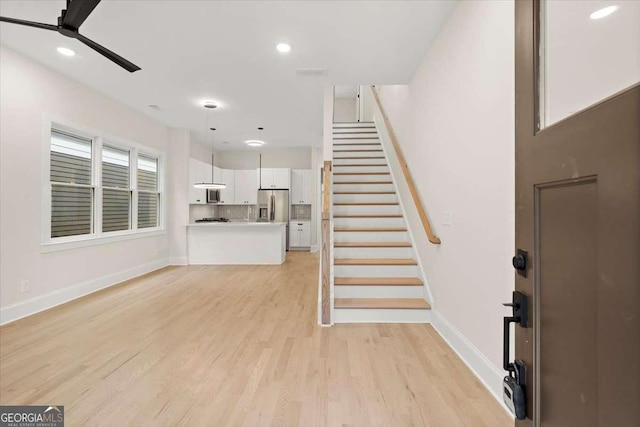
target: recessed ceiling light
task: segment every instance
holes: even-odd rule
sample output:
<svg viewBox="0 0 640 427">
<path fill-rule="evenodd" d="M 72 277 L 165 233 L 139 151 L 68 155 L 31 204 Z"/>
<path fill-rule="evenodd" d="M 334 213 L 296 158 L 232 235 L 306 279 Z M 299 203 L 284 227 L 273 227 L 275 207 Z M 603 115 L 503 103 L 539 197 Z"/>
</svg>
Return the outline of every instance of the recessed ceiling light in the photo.
<svg viewBox="0 0 640 427">
<path fill-rule="evenodd" d="M 217 104 L 213 102 L 209 101 L 206 101 L 203 106 L 206 108 L 210 109 L 214 109 L 217 108 Z"/>
<path fill-rule="evenodd" d="M 75 52 L 72 50 L 68 48 L 64 47 L 58 47 L 57 50 L 59 53 L 65 56 L 71 57 L 75 55 Z"/>
<path fill-rule="evenodd" d="M 148 107 L 155 110 L 160 110 L 160 107 L 158 105 L 154 104 L 149 104 Z"/>
<path fill-rule="evenodd" d="M 618 5 L 613 5 L 598 10 L 594 12 L 590 15 L 590 18 L 594 20 L 601 19 L 612 14 L 613 13 L 618 9 Z"/>
<path fill-rule="evenodd" d="M 256 129 L 261 130 L 265 129 L 263 128 L 265 127 L 259 127 Z"/>
<path fill-rule="evenodd" d="M 264 141 L 258 140 L 248 140 L 244 142 L 246 143 L 246 144 L 253 147 L 259 147 L 264 145 L 265 143 Z"/>
<path fill-rule="evenodd" d="M 276 47 L 279 52 L 283 53 L 287 53 L 291 50 L 291 46 L 289 44 L 285 43 L 279 43 Z"/>
</svg>

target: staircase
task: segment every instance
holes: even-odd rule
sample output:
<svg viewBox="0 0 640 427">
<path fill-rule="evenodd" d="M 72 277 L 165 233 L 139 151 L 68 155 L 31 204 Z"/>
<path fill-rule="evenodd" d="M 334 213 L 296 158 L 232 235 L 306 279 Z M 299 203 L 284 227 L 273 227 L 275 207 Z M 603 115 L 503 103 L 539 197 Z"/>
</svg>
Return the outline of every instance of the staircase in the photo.
<svg viewBox="0 0 640 427">
<path fill-rule="evenodd" d="M 333 201 L 332 208 L 334 228 L 333 250 L 334 254 L 334 323 L 372 322 L 395 323 L 424 323 L 430 321 L 430 306 L 426 299 L 426 291 L 417 258 L 389 170 L 386 157 L 373 122 L 335 123 L 333 127 Z"/>
</svg>

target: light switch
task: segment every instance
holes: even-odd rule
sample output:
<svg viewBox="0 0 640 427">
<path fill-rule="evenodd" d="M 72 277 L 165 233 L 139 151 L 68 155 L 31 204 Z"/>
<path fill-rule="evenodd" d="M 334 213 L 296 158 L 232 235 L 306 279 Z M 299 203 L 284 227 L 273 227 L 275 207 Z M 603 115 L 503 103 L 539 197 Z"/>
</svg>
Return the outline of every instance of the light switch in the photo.
<svg viewBox="0 0 640 427">
<path fill-rule="evenodd" d="M 444 211 L 443 216 L 443 224 L 448 226 L 452 226 L 452 212 L 450 211 Z"/>
</svg>

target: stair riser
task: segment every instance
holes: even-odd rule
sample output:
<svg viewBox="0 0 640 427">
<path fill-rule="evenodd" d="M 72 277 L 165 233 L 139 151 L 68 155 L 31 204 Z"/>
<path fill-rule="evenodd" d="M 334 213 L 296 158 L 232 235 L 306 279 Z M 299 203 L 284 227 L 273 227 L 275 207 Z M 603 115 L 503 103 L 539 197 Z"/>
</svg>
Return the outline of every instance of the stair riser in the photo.
<svg viewBox="0 0 640 427">
<path fill-rule="evenodd" d="M 405 225 L 403 218 L 334 218 L 334 226 L 337 227 L 404 227 Z"/>
<path fill-rule="evenodd" d="M 417 266 L 354 266 L 334 265 L 334 276 L 343 277 L 409 277 L 413 278 L 418 277 L 418 271 Z"/>
<path fill-rule="evenodd" d="M 394 194 L 333 194 L 333 203 L 347 203 L 370 202 L 374 202 L 397 203 L 399 198 Z"/>
<path fill-rule="evenodd" d="M 336 206 L 333 206 L 333 215 L 348 214 L 400 214 L 402 213 L 399 205 L 340 205 Z"/>
<path fill-rule="evenodd" d="M 357 173 L 374 172 L 389 172 L 389 168 L 386 166 L 358 166 L 354 167 L 350 166 L 344 166 L 334 165 L 333 172 L 353 172 Z"/>
<path fill-rule="evenodd" d="M 391 248 L 348 248 L 334 247 L 334 257 L 337 258 L 414 258 L 413 248 L 409 247 Z"/>
<path fill-rule="evenodd" d="M 361 148 L 356 151 L 346 151 L 342 152 L 340 151 L 335 151 L 336 150 L 341 150 L 343 149 L 335 146 L 335 149 L 333 155 L 334 160 L 343 157 L 377 157 L 384 156 L 384 151 L 362 151 L 366 149 Z M 348 160 L 350 159 L 345 159 Z"/>
<path fill-rule="evenodd" d="M 372 122 L 336 122 L 338 123 L 333 123 L 333 128 L 335 129 L 352 128 L 356 128 L 362 127 L 375 129 L 375 124 Z"/>
<path fill-rule="evenodd" d="M 336 232 L 334 229 L 334 241 L 338 242 L 400 242 L 409 241 L 409 237 L 407 232 Z"/>
<path fill-rule="evenodd" d="M 333 161 L 334 166 L 346 164 L 374 164 L 387 165 L 387 161 L 385 158 L 379 159 L 372 158 L 370 159 L 340 159 L 334 158 Z M 342 168 L 338 168 L 334 170 L 341 169 Z M 358 157 L 357 155 L 353 157 Z"/>
<path fill-rule="evenodd" d="M 391 178 L 389 174 L 371 175 L 341 175 L 334 173 L 333 176 L 334 183 L 345 182 L 354 182 L 361 183 L 359 182 L 384 181 L 391 181 Z"/>
<path fill-rule="evenodd" d="M 431 310 L 425 309 L 416 309 L 412 310 L 408 309 L 335 309 L 333 323 L 431 323 Z"/>
<path fill-rule="evenodd" d="M 373 191 L 386 192 L 395 191 L 393 184 L 344 184 L 334 183 L 333 190 L 339 192 L 368 192 Z"/>
<path fill-rule="evenodd" d="M 378 136 L 377 132 L 369 132 L 363 129 L 362 131 L 358 130 L 358 131 L 363 133 L 356 133 L 351 131 L 341 130 L 334 130 L 333 137 L 334 143 L 339 143 L 343 142 L 347 140 L 356 140 L 359 142 L 379 142 Z"/>
<path fill-rule="evenodd" d="M 335 298 L 420 298 L 425 299 L 424 286 L 334 286 L 334 292 Z"/>
</svg>

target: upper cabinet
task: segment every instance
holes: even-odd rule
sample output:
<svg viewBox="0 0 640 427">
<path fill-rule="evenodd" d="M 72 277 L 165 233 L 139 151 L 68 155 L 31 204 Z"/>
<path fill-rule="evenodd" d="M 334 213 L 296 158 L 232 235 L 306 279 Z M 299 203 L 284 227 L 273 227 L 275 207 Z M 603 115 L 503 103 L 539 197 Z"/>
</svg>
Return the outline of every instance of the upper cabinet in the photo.
<svg viewBox="0 0 640 427">
<path fill-rule="evenodd" d="M 287 168 L 262 168 L 259 177 L 262 180 L 259 180 L 259 185 L 261 189 L 290 189 L 290 180 L 291 170 Z"/>
<path fill-rule="evenodd" d="M 206 189 L 198 189 L 193 187 L 194 184 L 204 182 L 210 179 L 211 166 L 203 162 L 191 158 L 189 161 L 189 204 L 206 204 Z"/>
<path fill-rule="evenodd" d="M 291 173 L 291 204 L 312 204 L 313 194 L 313 186 L 312 171 L 309 169 L 293 169 Z"/>
<path fill-rule="evenodd" d="M 214 173 L 214 182 L 218 183 L 222 183 L 227 184 L 225 188 L 220 190 L 220 197 L 219 204 L 235 204 L 235 170 L 222 169 L 215 166 Z"/>
<path fill-rule="evenodd" d="M 257 183 L 257 179 L 258 175 L 257 170 L 235 170 L 235 204 L 257 204 L 257 192 L 258 188 Z"/>
</svg>

